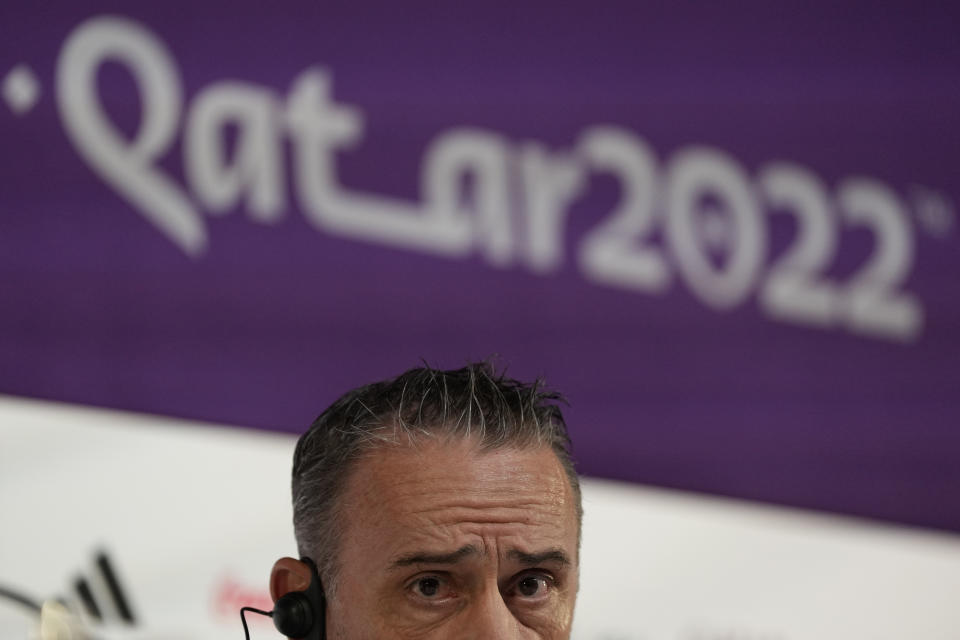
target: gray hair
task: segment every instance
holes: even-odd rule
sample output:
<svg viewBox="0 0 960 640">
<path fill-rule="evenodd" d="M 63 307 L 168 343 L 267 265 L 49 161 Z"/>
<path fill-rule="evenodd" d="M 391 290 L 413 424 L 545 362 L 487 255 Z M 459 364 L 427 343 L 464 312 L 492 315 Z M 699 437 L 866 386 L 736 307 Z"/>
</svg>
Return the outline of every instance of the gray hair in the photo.
<svg viewBox="0 0 960 640">
<path fill-rule="evenodd" d="M 363 386 L 344 394 L 319 416 L 297 443 L 293 464 L 292 485 L 294 529 L 300 555 L 312 557 L 328 590 L 335 588 L 339 568 L 336 561 L 343 516 L 338 503 L 356 459 L 372 448 L 394 444 L 415 445 L 419 438 L 435 436 L 469 438 L 477 440 L 482 450 L 550 446 L 565 470 L 574 494 L 578 525 L 583 516 L 579 483 L 571 456 L 570 438 L 558 403 L 564 400 L 559 394 L 545 389 L 540 378 L 528 384 L 498 374 L 488 363 L 472 363 L 458 370 L 436 370 L 426 366 L 412 369 L 392 379 Z"/>
</svg>

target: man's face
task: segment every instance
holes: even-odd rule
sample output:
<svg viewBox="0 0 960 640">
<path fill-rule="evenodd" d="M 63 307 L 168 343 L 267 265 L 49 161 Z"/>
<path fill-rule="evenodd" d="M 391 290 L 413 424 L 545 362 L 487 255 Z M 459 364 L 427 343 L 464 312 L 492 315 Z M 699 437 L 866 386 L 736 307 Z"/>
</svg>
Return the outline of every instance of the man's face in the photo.
<svg viewBox="0 0 960 640">
<path fill-rule="evenodd" d="M 413 639 L 507 639 L 522 638 L 569 639 L 579 578 L 577 521 L 573 492 L 561 465 L 550 447 L 480 451 L 472 440 L 428 441 L 415 448 L 400 446 L 375 450 L 358 462 L 343 494 L 344 517 L 339 562 L 341 568 L 337 587 L 328 604 L 327 625 L 330 640 Z"/>
</svg>

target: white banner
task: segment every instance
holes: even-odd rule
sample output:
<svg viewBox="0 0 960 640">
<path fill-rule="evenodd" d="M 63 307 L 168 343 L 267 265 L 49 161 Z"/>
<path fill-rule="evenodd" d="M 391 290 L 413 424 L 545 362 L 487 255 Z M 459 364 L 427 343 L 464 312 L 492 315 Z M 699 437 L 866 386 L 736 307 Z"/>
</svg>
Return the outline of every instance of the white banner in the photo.
<svg viewBox="0 0 960 640">
<path fill-rule="evenodd" d="M 238 611 L 245 604 L 270 609 L 266 579 L 276 557 L 295 554 L 289 499 L 289 477 L 294 437 L 95 409 L 0 397 L 0 588 L 38 602 L 62 597 L 98 638 L 238 640 L 243 637 Z M 585 513 L 581 588 L 573 637 L 584 640 L 960 640 L 960 537 L 664 490 L 584 480 Z M 0 639 L 37 638 L 35 614 L 8 597 L 0 600 Z M 268 619 L 253 616 L 250 635 L 256 640 L 279 638 Z M 84 586 L 104 621 L 98 623 L 82 606 Z M 103 555 L 117 575 L 115 590 L 97 559 Z M 124 602 L 135 622 L 123 622 Z"/>
</svg>

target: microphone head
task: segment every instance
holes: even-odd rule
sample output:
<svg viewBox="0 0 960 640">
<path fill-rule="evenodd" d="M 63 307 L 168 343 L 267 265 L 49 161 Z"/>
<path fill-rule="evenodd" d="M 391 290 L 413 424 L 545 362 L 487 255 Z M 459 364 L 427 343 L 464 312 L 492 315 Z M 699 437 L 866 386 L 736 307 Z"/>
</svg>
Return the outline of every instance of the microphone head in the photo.
<svg viewBox="0 0 960 640">
<path fill-rule="evenodd" d="M 80 627 L 80 623 L 65 606 L 54 600 L 43 602 L 40 617 L 38 634 L 39 640 L 81 640 L 86 637 Z"/>
</svg>

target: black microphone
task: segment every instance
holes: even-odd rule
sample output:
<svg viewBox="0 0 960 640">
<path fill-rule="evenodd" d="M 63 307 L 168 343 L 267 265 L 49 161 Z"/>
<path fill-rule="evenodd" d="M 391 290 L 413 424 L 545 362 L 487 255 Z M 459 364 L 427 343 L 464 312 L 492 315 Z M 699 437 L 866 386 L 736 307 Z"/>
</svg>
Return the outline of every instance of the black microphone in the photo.
<svg viewBox="0 0 960 640">
<path fill-rule="evenodd" d="M 240 613 L 246 640 L 251 640 L 244 614 L 247 611 L 271 617 L 277 630 L 285 636 L 299 640 L 325 640 L 325 599 L 316 564 L 309 558 L 305 557 L 300 560 L 311 568 L 311 582 L 306 590 L 289 592 L 277 600 L 272 611 L 268 612 L 250 607 L 241 608 Z"/>
</svg>

